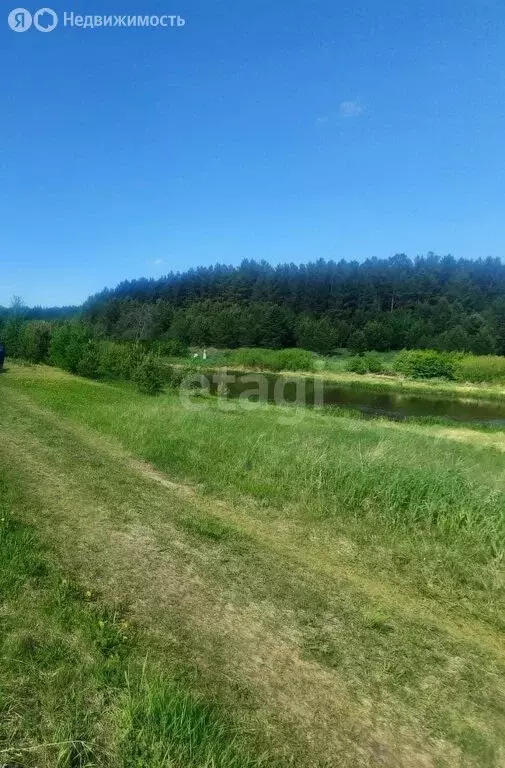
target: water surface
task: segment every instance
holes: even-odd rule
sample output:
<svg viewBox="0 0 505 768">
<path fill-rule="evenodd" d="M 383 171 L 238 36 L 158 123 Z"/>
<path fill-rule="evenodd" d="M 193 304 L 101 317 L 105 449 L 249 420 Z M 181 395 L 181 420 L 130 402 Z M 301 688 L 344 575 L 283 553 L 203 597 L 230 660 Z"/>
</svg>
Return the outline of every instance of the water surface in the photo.
<svg viewBox="0 0 505 768">
<path fill-rule="evenodd" d="M 311 406 L 315 404 L 327 407 L 334 406 L 354 409 L 371 416 L 382 416 L 398 420 L 423 417 L 433 417 L 465 422 L 472 422 L 505 427 L 505 398 L 501 401 L 485 401 L 468 398 L 445 397 L 438 395 L 389 392 L 378 392 L 360 383 L 344 384 L 304 377 L 289 377 L 272 374 L 261 374 L 263 385 L 261 398 L 272 402 L 281 402 Z M 253 380 L 257 374 L 245 374 L 228 370 L 228 374 L 234 376 L 234 381 L 226 383 L 228 398 L 244 397 L 249 392 L 248 399 L 256 401 L 260 398 L 258 385 Z M 213 371 L 205 373 L 211 382 L 211 392 L 216 395 L 218 384 Z"/>
</svg>

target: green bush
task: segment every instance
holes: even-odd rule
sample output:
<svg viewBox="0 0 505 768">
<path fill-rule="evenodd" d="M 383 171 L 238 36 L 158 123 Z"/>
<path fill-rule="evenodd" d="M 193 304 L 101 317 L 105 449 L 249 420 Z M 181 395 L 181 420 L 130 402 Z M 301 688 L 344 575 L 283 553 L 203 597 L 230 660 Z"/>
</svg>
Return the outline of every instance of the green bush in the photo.
<svg viewBox="0 0 505 768">
<path fill-rule="evenodd" d="M 126 345 L 124 361 L 125 370 L 123 374 L 122 378 L 127 379 L 132 379 L 134 373 L 147 355 L 151 354 L 155 357 L 158 358 L 157 354 L 147 351 L 140 343 L 132 343 Z"/>
<path fill-rule="evenodd" d="M 175 389 L 180 385 L 183 379 L 187 374 L 184 367 L 176 367 L 172 365 L 163 365 L 162 371 L 164 383 L 170 388 Z"/>
<path fill-rule="evenodd" d="M 77 364 L 77 369 L 76 371 L 79 376 L 94 379 L 99 377 L 100 365 L 100 356 L 98 344 L 94 341 L 90 340 L 83 350 L 83 352 Z"/>
<path fill-rule="evenodd" d="M 379 354 L 375 352 L 367 352 L 364 356 L 365 363 L 367 367 L 369 373 L 380 373 L 384 371 L 384 366 L 381 358 Z"/>
<path fill-rule="evenodd" d="M 368 369 L 367 365 L 363 356 L 357 355 L 348 359 L 345 365 L 345 370 L 349 372 L 356 373 L 362 375 L 368 373 Z"/>
<path fill-rule="evenodd" d="M 384 367 L 380 355 L 375 352 L 369 352 L 363 355 L 357 355 L 347 360 L 345 366 L 345 371 L 356 373 L 361 375 L 368 373 L 381 373 L 384 369 Z"/>
<path fill-rule="evenodd" d="M 275 355 L 274 364 L 280 365 L 279 370 L 308 371 L 313 371 L 315 366 L 314 356 L 312 352 L 306 350 L 294 348 L 296 349 L 285 349 L 274 352 Z"/>
<path fill-rule="evenodd" d="M 348 348 L 350 352 L 354 355 L 358 355 L 364 352 L 367 348 L 367 340 L 364 332 L 360 330 L 355 330 L 350 336 L 347 343 Z"/>
<path fill-rule="evenodd" d="M 148 394 L 157 394 L 162 391 L 164 383 L 164 367 L 159 358 L 152 354 L 149 354 L 144 356 L 133 373 L 132 379 L 137 385 L 139 391 Z"/>
<path fill-rule="evenodd" d="M 461 356 L 455 353 L 443 352 L 439 352 L 432 350 L 403 350 L 397 357 L 394 364 L 394 370 L 408 377 L 417 379 L 444 378 L 451 380 L 455 378 L 456 365 L 458 360 Z"/>
<path fill-rule="evenodd" d="M 109 341 L 103 341 L 100 343 L 99 356 L 99 372 L 101 377 L 112 379 L 131 379 L 134 372 L 144 354 L 139 346 L 135 351 L 135 345 L 118 343 Z"/>
<path fill-rule="evenodd" d="M 2 341 L 5 345 L 7 355 L 12 358 L 21 357 L 21 338 L 24 322 L 22 317 L 13 316 L 8 318 L 2 328 Z"/>
<path fill-rule="evenodd" d="M 51 324 L 45 321 L 29 321 L 24 323 L 20 329 L 18 343 L 18 355 L 35 364 L 49 361 L 49 353 L 51 338 Z"/>
<path fill-rule="evenodd" d="M 50 349 L 50 361 L 56 366 L 75 374 L 77 373 L 79 362 L 84 353 L 92 335 L 90 328 L 79 322 L 64 323 L 55 328 L 51 336 Z"/>
<path fill-rule="evenodd" d="M 152 342 L 151 351 L 157 355 L 169 357 L 185 357 L 189 356 L 189 347 L 181 341 L 177 339 L 169 339 L 167 340 L 159 340 Z"/>
</svg>

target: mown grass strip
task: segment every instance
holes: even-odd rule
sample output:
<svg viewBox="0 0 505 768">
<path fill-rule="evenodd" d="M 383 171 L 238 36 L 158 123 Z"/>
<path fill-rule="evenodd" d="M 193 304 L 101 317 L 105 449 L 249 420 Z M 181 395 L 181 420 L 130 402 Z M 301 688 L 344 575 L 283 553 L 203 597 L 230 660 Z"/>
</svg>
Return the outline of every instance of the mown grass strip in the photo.
<svg viewBox="0 0 505 768">
<path fill-rule="evenodd" d="M 29 503 L 14 486 L 4 469 L 0 470 L 0 648 L 2 662 L 0 672 L 0 763 L 15 763 L 26 768 L 67 768 L 101 766 L 128 768 L 256 768 L 273 764 L 266 758 L 252 754 L 235 729 L 227 713 L 187 690 L 180 681 L 149 660 L 144 637 L 135 630 L 121 606 L 104 604 L 100 597 L 65 577 L 50 551 L 40 543 L 36 531 L 17 520 L 15 511 Z"/>
</svg>

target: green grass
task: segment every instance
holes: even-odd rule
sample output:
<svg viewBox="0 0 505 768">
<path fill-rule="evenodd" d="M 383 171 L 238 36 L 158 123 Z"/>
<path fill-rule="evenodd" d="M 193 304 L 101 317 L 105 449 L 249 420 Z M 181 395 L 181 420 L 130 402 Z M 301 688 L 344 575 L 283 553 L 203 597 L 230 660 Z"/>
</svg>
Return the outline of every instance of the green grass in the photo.
<svg viewBox="0 0 505 768">
<path fill-rule="evenodd" d="M 7 747 L 69 741 L 89 761 L 61 765 L 244 766 L 260 764 L 265 742 L 270 759 L 312 768 L 381 765 L 499 767 L 505 747 L 504 553 L 505 533 L 505 434 L 461 426 L 364 420 L 351 415 L 262 405 L 246 412 L 215 400 L 195 400 L 198 410 L 185 410 L 174 392 L 154 398 L 137 394 L 130 385 L 89 382 L 51 369 L 12 366 L 0 379 L 2 443 L 6 488 L 4 504 L 22 523 L 11 530 L 29 544 L 6 543 L 1 589 L 11 607 L 1 618 L 11 638 L 6 645 L 7 726 L 1 734 Z M 58 661 L 63 687 L 52 661 L 47 674 L 41 660 L 19 665 L 19 629 L 47 638 L 62 636 L 76 653 Z M 18 680 L 42 697 L 34 709 L 16 698 Z M 54 748 L 49 756 L 27 753 L 22 765 L 56 765 Z M 82 586 L 61 591 L 62 578 Z M 171 746 L 171 762 L 164 761 L 167 743 Z M 28 610 L 18 611 L 21 593 Z"/>
<path fill-rule="evenodd" d="M 465 382 L 490 382 L 505 383 L 505 357 L 491 356 L 482 356 L 464 355 L 458 361 L 456 368 L 456 379 Z"/>
<path fill-rule="evenodd" d="M 0 649 L 2 660 L 0 675 L 0 760 L 30 766 L 165 768 L 257 768 L 267 762 L 250 754 L 240 744 L 233 727 L 222 711 L 189 692 L 180 681 L 159 670 L 159 665 L 145 657 L 145 639 L 129 622 L 121 607 L 104 603 L 98 594 L 68 579 L 57 563 L 53 552 L 40 543 L 36 530 L 16 520 L 15 514 L 33 504 L 33 500 L 19 494 L 13 477 L 2 470 L 0 476 L 0 593 L 2 601 Z"/>
<path fill-rule="evenodd" d="M 290 408 L 279 411 L 274 405 L 265 405 L 247 412 L 231 401 L 223 411 L 218 402 L 193 400 L 193 411 L 182 408 L 177 394 L 169 393 L 157 398 L 139 395 L 127 385 L 101 387 L 77 378 L 53 382 L 36 375 L 32 381 L 26 376 L 20 383 L 37 401 L 116 438 L 139 455 L 182 480 L 190 479 L 217 493 L 250 494 L 262 502 L 275 505 L 295 504 L 306 518 L 353 521 L 400 532 L 419 531 L 428 536 L 450 537 L 450 544 L 467 541 L 491 553 L 503 547 L 505 532 L 505 482 L 501 452 L 483 452 L 470 443 L 455 444 L 433 439 L 433 432 L 420 426 L 417 432 L 377 420 L 363 421 L 342 415 L 337 421 L 325 412 L 301 411 Z M 475 471 L 476 456 L 480 460 L 478 477 Z"/>
</svg>

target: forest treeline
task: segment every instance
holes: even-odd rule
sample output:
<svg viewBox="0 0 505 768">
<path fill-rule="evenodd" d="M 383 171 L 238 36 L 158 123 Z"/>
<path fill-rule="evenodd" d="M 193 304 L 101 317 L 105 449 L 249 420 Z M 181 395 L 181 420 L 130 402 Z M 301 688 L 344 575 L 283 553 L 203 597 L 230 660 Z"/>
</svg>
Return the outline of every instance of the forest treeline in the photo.
<svg viewBox="0 0 505 768">
<path fill-rule="evenodd" d="M 345 346 L 355 352 L 409 348 L 430 348 L 448 351 L 467 351 L 476 354 L 505 354 L 505 265 L 498 259 L 465 260 L 429 254 L 412 260 L 403 254 L 387 259 L 370 259 L 364 262 L 320 261 L 303 265 L 286 264 L 275 267 L 265 262 L 244 261 L 237 267 L 219 265 L 170 274 L 162 278 L 126 281 L 89 298 L 80 309 L 80 318 L 91 329 L 95 337 L 131 341 L 176 340 L 184 345 L 282 348 L 296 346 L 325 354 Z M 48 309 L 42 319 L 57 318 Z M 9 311 L 4 311 L 4 327 L 8 321 Z M 67 308 L 67 315 L 75 313 L 73 308 Z M 60 318 L 66 310 L 59 310 Z"/>
<path fill-rule="evenodd" d="M 8 318 L 16 314 L 22 314 L 25 320 L 40 320 L 53 321 L 58 319 L 65 320 L 80 315 L 83 309 L 77 306 L 45 307 L 38 306 L 34 307 L 26 307 L 18 297 L 14 297 L 12 305 L 8 308 L 0 306 L 0 324 L 4 323 Z"/>
</svg>

